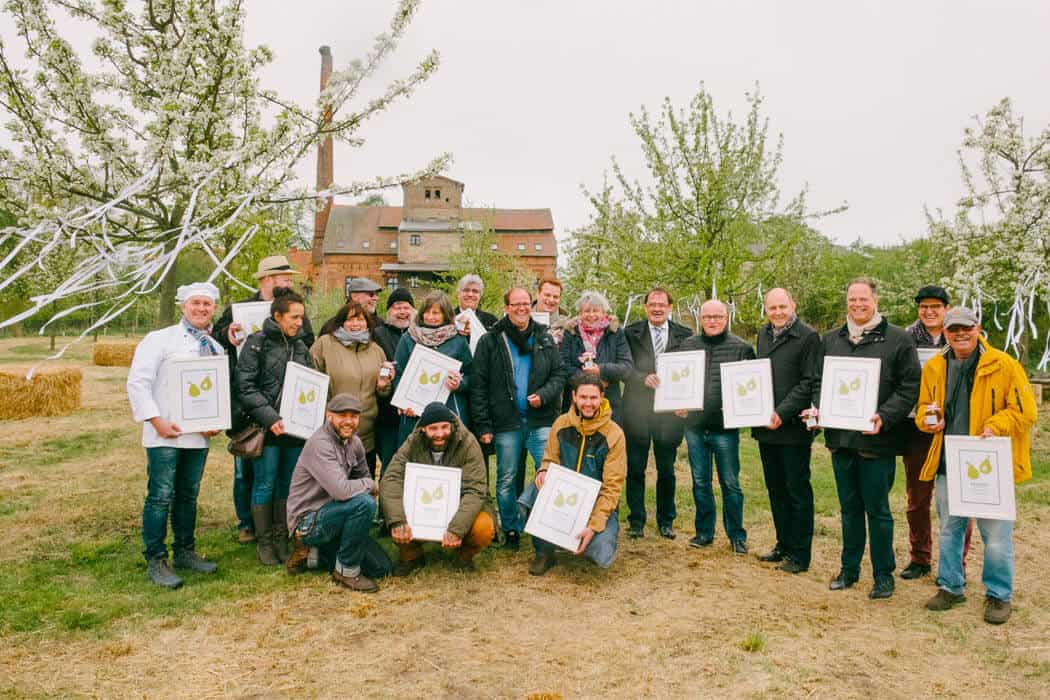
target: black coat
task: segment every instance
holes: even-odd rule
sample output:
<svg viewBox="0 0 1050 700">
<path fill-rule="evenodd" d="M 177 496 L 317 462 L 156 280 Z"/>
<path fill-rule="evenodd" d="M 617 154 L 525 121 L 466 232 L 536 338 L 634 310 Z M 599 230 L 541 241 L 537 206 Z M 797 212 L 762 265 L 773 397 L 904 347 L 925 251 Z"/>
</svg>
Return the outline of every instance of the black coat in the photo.
<svg viewBox="0 0 1050 700">
<path fill-rule="evenodd" d="M 269 428 L 279 420 L 280 396 L 284 381 L 287 363 L 291 361 L 312 368 L 312 359 L 300 333 L 293 338 L 288 338 L 271 318 L 264 321 L 263 330 L 248 337 L 236 367 L 233 399 L 239 409 L 233 413 L 242 413 L 256 422 L 266 430 L 266 445 L 281 446 L 298 446 L 304 444 L 303 440 L 287 435 L 278 437 L 269 432 Z"/>
<path fill-rule="evenodd" d="M 705 350 L 705 367 L 704 407 L 702 411 L 690 411 L 686 421 L 687 427 L 693 429 L 719 431 L 725 430 L 724 423 L 721 387 L 721 364 L 755 359 L 755 353 L 752 347 L 745 341 L 727 330 L 716 336 L 707 336 L 702 332 L 687 339 L 680 346 L 679 351 Z"/>
<path fill-rule="evenodd" d="M 880 456 L 902 455 L 907 443 L 908 416 L 917 403 L 921 373 L 915 342 L 905 330 L 884 320 L 874 330 L 866 334 L 856 346 L 850 343 L 846 324 L 823 335 L 817 364 L 823 369 L 823 356 L 842 356 L 864 358 L 877 358 L 881 360 L 877 412 L 882 420 L 882 427 L 878 435 L 866 435 L 858 431 L 826 428 L 825 441 L 829 449 L 850 448 Z M 813 402 L 819 406 L 822 382 L 822 377 L 818 376 L 813 389 Z"/>
<path fill-rule="evenodd" d="M 621 382 L 626 380 L 633 366 L 631 352 L 624 334 L 615 322 L 604 331 L 597 347 L 595 362 L 599 367 L 601 379 L 608 383 L 605 392 L 605 398 L 609 400 L 615 423 L 622 425 L 623 421 L 621 390 Z M 560 349 L 562 364 L 565 368 L 567 378 L 562 407 L 563 412 L 567 412 L 571 404 L 571 382 L 573 377 L 582 372 L 582 365 L 579 358 L 586 350 L 575 323 L 564 331 Z"/>
<path fill-rule="evenodd" d="M 470 407 L 475 435 L 520 430 L 520 417 L 515 402 L 516 388 L 511 357 L 506 343 L 510 342 L 502 331 L 496 329 L 482 336 L 476 348 L 473 361 L 473 376 L 470 391 Z M 561 364 L 558 348 L 544 325 L 532 322 L 533 351 L 527 393 L 540 395 L 541 405 L 537 409 L 529 406 L 526 416 L 529 428 L 550 426 L 560 413 L 562 392 L 565 381 L 565 371 Z"/>
<path fill-rule="evenodd" d="M 213 324 L 212 335 L 226 350 L 227 354 L 236 359 L 236 347 L 229 343 L 227 331 L 232 322 L 232 304 L 229 304 L 224 310 L 217 321 Z M 301 337 L 308 349 L 313 345 L 315 338 L 311 323 L 304 312 Z M 257 291 L 252 297 L 240 300 L 236 303 L 256 302 L 263 301 Z"/>
<path fill-rule="evenodd" d="M 398 342 L 406 330 L 382 321 L 377 318 L 377 323 L 374 334 L 374 340 L 383 350 L 387 361 L 393 362 Z M 388 429 L 397 431 L 400 424 L 400 417 L 396 407 L 390 404 L 391 395 L 383 397 L 379 395 L 378 402 L 377 429 Z"/>
<path fill-rule="evenodd" d="M 804 422 L 798 414 L 811 406 L 813 382 L 817 382 L 820 368 L 815 361 L 820 354 L 820 338 L 814 329 L 798 319 L 792 327 L 774 340 L 771 324 L 767 324 L 759 330 L 757 341 L 757 355 L 758 359 L 769 358 L 772 366 L 773 395 L 776 413 L 781 417 L 782 425 L 776 430 L 759 427 L 752 428 L 752 436 L 760 442 L 776 445 L 810 445 L 815 433 L 807 430 Z"/>
<path fill-rule="evenodd" d="M 657 439 L 663 442 L 678 444 L 683 439 L 685 422 L 673 413 L 653 413 L 654 391 L 644 384 L 646 376 L 655 373 L 656 360 L 647 318 L 627 326 L 624 332 L 633 361 L 633 366 L 624 382 L 623 399 L 623 429 L 629 437 Z M 668 320 L 668 336 L 665 346 L 665 352 L 672 352 L 679 349 L 681 344 L 692 335 L 690 329 Z"/>
</svg>

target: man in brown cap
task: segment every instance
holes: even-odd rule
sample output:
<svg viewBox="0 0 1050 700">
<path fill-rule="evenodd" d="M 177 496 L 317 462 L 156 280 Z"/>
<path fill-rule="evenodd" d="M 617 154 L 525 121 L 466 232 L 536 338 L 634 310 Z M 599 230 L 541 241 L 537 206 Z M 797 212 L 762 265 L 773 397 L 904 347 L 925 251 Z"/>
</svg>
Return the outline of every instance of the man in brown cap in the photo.
<svg viewBox="0 0 1050 700">
<path fill-rule="evenodd" d="M 344 587 L 361 592 L 376 592 L 379 586 L 372 580 L 390 573 L 391 561 L 369 534 L 376 507 L 377 487 L 366 461 L 364 446 L 356 432 L 362 408 L 360 400 L 351 394 L 341 393 L 332 398 L 327 405 L 326 422 L 306 443 L 293 472 L 288 499 L 288 530 L 293 533 L 294 551 L 286 563 L 289 573 L 298 573 L 310 567 L 313 551 L 320 560 L 320 550 L 337 549 L 332 572 L 332 579 Z"/>
</svg>

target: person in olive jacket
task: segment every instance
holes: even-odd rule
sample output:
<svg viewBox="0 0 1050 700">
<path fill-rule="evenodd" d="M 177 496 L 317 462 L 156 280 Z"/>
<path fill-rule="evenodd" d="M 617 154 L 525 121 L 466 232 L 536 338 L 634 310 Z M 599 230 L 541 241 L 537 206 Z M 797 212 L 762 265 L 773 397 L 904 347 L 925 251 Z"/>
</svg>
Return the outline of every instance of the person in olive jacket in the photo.
<svg viewBox="0 0 1050 700">
<path fill-rule="evenodd" d="M 238 422 L 243 426 L 249 418 L 259 424 L 266 433 L 262 456 L 253 460 L 255 473 L 252 496 L 252 516 L 255 527 L 257 555 L 261 563 L 268 565 L 283 564 L 288 558 L 286 506 L 291 476 L 304 444 L 303 440 L 286 434 L 279 410 L 287 363 L 291 361 L 312 368 L 313 364 L 302 335 L 304 305 L 302 297 L 290 290 L 278 289 L 271 307 L 271 317 L 264 322 L 262 330 L 248 337 L 237 364 L 233 400 L 241 417 Z"/>
<path fill-rule="evenodd" d="M 676 415 L 686 418 L 685 435 L 693 485 L 693 495 L 696 506 L 695 535 L 688 544 L 694 547 L 705 547 L 713 544 L 716 514 L 712 485 L 712 458 L 715 463 L 723 499 L 723 526 L 734 552 L 742 555 L 747 553 L 747 534 L 743 524 L 743 493 L 739 484 L 739 429 L 725 429 L 723 419 L 720 367 L 724 363 L 755 359 L 754 349 L 746 342 L 728 331 L 728 308 L 722 301 L 710 300 L 701 306 L 701 332 L 684 341 L 679 351 L 705 351 L 705 369 L 703 411 L 675 411 Z"/>
<path fill-rule="evenodd" d="M 759 331 L 757 341 L 757 357 L 771 360 L 774 411 L 767 426 L 752 428 L 752 435 L 757 441 L 776 534 L 776 543 L 772 550 L 757 557 L 764 562 L 780 562 L 779 569 L 795 574 L 806 571 L 810 565 L 814 520 L 814 499 L 810 479 L 811 454 L 813 435 L 806 427 L 800 414 L 811 406 L 813 384 L 819 371 L 814 359 L 819 355 L 820 338 L 816 331 L 797 317 L 795 301 L 786 289 L 774 288 L 765 295 L 764 308 L 768 322 Z"/>
<path fill-rule="evenodd" d="M 847 287 L 847 321 L 842 327 L 829 331 L 822 338 L 820 363 L 827 356 L 874 358 L 881 360 L 876 414 L 871 418 L 873 428 L 865 432 L 827 428 L 824 441 L 830 450 L 840 505 L 843 535 L 841 569 L 829 586 L 833 591 L 849 588 L 857 582 L 865 545 L 865 527 L 868 532 L 874 581 L 869 597 L 873 599 L 890 598 L 894 591 L 893 519 L 888 498 L 894 480 L 897 454 L 902 454 L 908 433 L 908 417 L 919 397 L 920 369 L 915 342 L 904 329 L 891 324 L 879 314 L 876 282 L 862 277 L 852 280 Z M 813 401 L 819 402 L 823 377 L 814 382 Z"/>
<path fill-rule="evenodd" d="M 656 414 L 653 409 L 655 389 L 659 382 L 656 372 L 656 356 L 677 350 L 692 334 L 689 329 L 668 319 L 673 302 L 669 292 L 661 288 L 655 288 L 647 292 L 644 303 L 647 318 L 627 326 L 624 332 L 633 361 L 633 366 L 624 383 L 623 410 L 627 460 L 626 498 L 629 509 L 629 537 L 642 537 L 647 516 L 645 506 L 645 476 L 651 444 L 657 471 L 656 494 L 656 522 L 660 535 L 669 539 L 675 539 L 673 524 L 676 517 L 675 499 L 676 483 L 674 467 L 677 450 L 684 437 L 684 421 L 670 413 Z"/>
<path fill-rule="evenodd" d="M 560 347 L 562 365 L 566 368 L 567 382 L 580 373 L 597 376 L 605 385 L 604 394 L 612 409 L 612 420 L 623 427 L 622 402 L 620 384 L 627 378 L 633 363 L 626 339 L 617 319 L 611 315 L 611 308 L 605 296 L 597 292 L 584 291 L 577 303 L 577 318 L 567 322 Z M 561 409 L 567 413 L 571 406 L 571 392 L 566 388 Z"/>
</svg>

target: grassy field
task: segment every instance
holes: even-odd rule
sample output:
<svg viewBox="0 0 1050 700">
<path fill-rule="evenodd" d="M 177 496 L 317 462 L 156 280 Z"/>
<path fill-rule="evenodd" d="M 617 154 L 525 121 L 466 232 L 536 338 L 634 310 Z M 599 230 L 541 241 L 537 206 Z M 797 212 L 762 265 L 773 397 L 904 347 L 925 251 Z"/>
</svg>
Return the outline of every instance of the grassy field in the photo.
<svg viewBox="0 0 1050 700">
<path fill-rule="evenodd" d="M 861 586 L 845 592 L 828 592 L 827 581 L 838 569 L 839 525 L 833 478 L 825 449 L 815 447 L 813 476 L 817 516 L 813 567 L 803 575 L 790 577 L 753 558 L 732 555 L 719 525 L 715 548 L 690 550 L 693 510 L 684 451 L 678 462 L 678 540 L 621 538 L 620 557 L 608 572 L 572 560 L 539 579 L 526 575 L 530 546 L 517 553 L 484 551 L 474 576 L 453 571 L 435 555 L 432 565 L 407 580 L 384 581 L 378 595 L 349 594 L 320 575 L 293 577 L 255 563 L 253 547 L 237 545 L 231 499 L 232 461 L 218 438 L 212 445 L 199 504 L 198 548 L 221 567 L 217 576 L 190 576 L 180 591 L 164 592 L 147 583 L 141 552 L 140 522 L 145 483 L 144 457 L 124 394 L 125 369 L 91 367 L 89 341 L 76 346 L 65 361 L 84 369 L 83 409 L 68 417 L 0 422 L 0 697 L 224 697 L 229 696 L 522 698 L 547 692 L 565 697 L 1045 697 L 1050 683 L 1050 579 L 1045 553 L 1050 547 L 1050 433 L 1043 419 L 1037 429 L 1035 479 L 1018 488 L 1015 616 L 997 629 L 982 623 L 981 544 L 971 553 L 969 603 L 945 614 L 928 613 L 921 605 L 935 590 L 931 578 L 900 582 L 891 601 L 869 602 L 870 569 L 863 569 Z M 754 441 L 742 440 L 745 517 L 753 552 L 772 545 L 772 525 Z M 47 355 L 47 339 L 0 340 L 0 371 L 14 372 Z M 907 532 L 903 509 L 903 471 L 893 489 L 897 564 L 907 564 Z"/>
</svg>

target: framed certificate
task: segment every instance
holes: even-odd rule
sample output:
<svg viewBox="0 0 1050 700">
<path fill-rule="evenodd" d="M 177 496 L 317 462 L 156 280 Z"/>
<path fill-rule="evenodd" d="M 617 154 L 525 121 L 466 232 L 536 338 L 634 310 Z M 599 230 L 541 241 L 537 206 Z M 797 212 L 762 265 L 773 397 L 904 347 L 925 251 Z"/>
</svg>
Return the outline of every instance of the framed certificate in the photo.
<svg viewBox="0 0 1050 700">
<path fill-rule="evenodd" d="M 1016 520 L 1013 459 L 1010 437 L 980 438 L 976 437 L 946 435 L 944 444 L 949 503 L 949 513 L 953 516 L 1009 520 Z"/>
<path fill-rule="evenodd" d="M 532 320 L 543 325 L 550 326 L 550 312 L 532 311 L 531 316 Z"/>
<path fill-rule="evenodd" d="M 224 355 L 204 357 L 187 355 L 170 358 L 168 362 L 168 378 L 170 418 L 184 433 L 196 433 L 215 430 L 225 430 L 231 428 L 230 390 L 228 357 Z"/>
<path fill-rule="evenodd" d="M 289 434 L 306 440 L 323 425 L 325 418 L 325 409 L 329 384 L 329 376 L 294 362 L 289 362 L 286 367 L 285 378 L 283 386 L 279 413 L 283 421 L 285 431 Z"/>
<path fill-rule="evenodd" d="M 941 348 L 918 348 L 917 351 L 921 369 L 922 367 L 923 369 L 928 361 L 941 352 Z"/>
<path fill-rule="evenodd" d="M 764 426 L 768 424 L 774 409 L 771 363 L 769 358 L 726 363 L 720 365 L 724 420 L 724 427 L 729 428 Z"/>
<path fill-rule="evenodd" d="M 245 336 L 253 334 L 262 330 L 263 322 L 270 317 L 271 302 L 265 301 L 251 302 L 236 303 L 232 305 L 232 317 L 233 323 L 241 325 Z M 237 346 L 238 355 L 244 346 L 243 342 Z"/>
<path fill-rule="evenodd" d="M 580 545 L 579 533 L 586 528 L 600 490 L 602 482 L 556 464 L 550 463 L 543 486 L 539 491 L 525 527 L 525 532 L 568 550 L 575 551 Z"/>
<path fill-rule="evenodd" d="M 417 343 L 400 377 L 397 388 L 391 400 L 391 404 L 402 409 L 412 409 L 420 415 L 428 404 L 434 402 L 445 403 L 450 393 L 445 381 L 450 371 L 458 371 L 463 363 Z M 480 321 L 475 317 L 472 323 L 472 329 L 476 320 L 480 326 Z"/>
<path fill-rule="evenodd" d="M 414 540 L 442 541 L 448 525 L 459 509 L 462 471 L 458 468 L 411 463 L 406 463 L 403 498 L 405 514 Z"/>
<path fill-rule="evenodd" d="M 701 350 L 695 351 L 663 353 L 656 358 L 656 373 L 660 381 L 654 395 L 654 412 L 672 412 L 676 410 L 703 410 L 706 361 L 706 352 Z"/>
<path fill-rule="evenodd" d="M 877 412 L 881 362 L 879 358 L 858 358 L 842 356 L 826 356 L 824 359 L 819 414 L 819 427 L 861 431 L 868 431 L 873 428 L 872 417 Z"/>
</svg>

